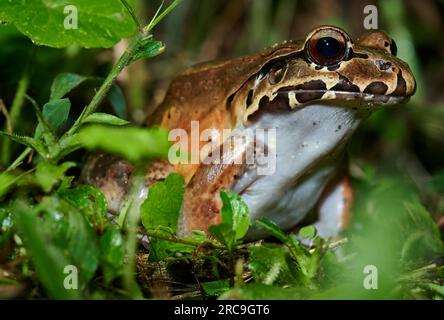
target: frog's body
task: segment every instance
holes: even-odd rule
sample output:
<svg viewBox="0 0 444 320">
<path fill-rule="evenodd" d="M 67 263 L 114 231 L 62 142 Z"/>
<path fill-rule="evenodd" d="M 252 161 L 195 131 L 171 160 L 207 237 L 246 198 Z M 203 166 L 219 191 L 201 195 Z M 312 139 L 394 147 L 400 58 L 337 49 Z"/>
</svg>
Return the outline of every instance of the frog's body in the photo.
<svg viewBox="0 0 444 320">
<path fill-rule="evenodd" d="M 272 174 L 260 175 L 257 165 L 246 165 L 244 159 L 252 141 L 234 145 L 227 139 L 214 144 L 212 150 L 206 150 L 205 156 L 213 157 L 212 152 L 221 145 L 227 146 L 220 156 L 220 163 L 179 164 L 173 165 L 161 160 L 149 167 L 148 181 L 152 182 L 174 171 L 183 175 L 187 184 L 179 223 L 181 235 L 186 235 L 195 229 L 205 230 L 212 224 L 220 222 L 221 201 L 218 193 L 223 189 L 231 189 L 240 195 L 250 208 L 252 219 L 266 216 L 285 229 L 293 228 L 318 203 L 320 218 L 317 225 L 322 236 L 332 236 L 345 225 L 351 198 L 350 186 L 347 179 L 338 174 L 345 144 L 360 123 L 378 107 L 400 103 L 415 92 L 415 81 L 409 67 L 393 55 L 394 42 L 382 32 L 371 32 L 354 44 L 345 32 L 335 27 L 326 26 L 315 29 L 304 41 L 286 42 L 253 55 L 220 62 L 201 64 L 186 71 L 173 81 L 163 103 L 147 121 L 148 126 L 155 124 L 170 130 L 182 128 L 191 136 L 191 121 L 199 121 L 199 130 L 212 129 L 222 136 L 223 129 L 236 129 L 232 136 L 240 135 L 259 129 L 276 129 L 276 138 L 273 147 L 276 154 L 276 171 Z M 112 166 L 104 166 L 102 161 L 92 160 L 85 168 L 86 181 L 101 187 L 114 209 L 118 211 L 127 192 L 131 170 L 120 176 L 121 168 L 132 168 L 125 162 L 116 160 Z M 264 149 L 271 148 L 269 141 L 264 141 Z M 202 153 L 206 142 L 202 142 L 199 147 Z M 253 238 L 262 234 L 251 234 Z"/>
</svg>

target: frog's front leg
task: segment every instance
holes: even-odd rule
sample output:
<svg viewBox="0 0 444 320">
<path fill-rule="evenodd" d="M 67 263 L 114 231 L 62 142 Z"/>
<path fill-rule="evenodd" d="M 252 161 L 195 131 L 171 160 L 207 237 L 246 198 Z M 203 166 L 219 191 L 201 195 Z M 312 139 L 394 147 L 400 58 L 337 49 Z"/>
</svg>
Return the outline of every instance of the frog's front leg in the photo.
<svg viewBox="0 0 444 320">
<path fill-rule="evenodd" d="M 318 202 L 317 208 L 318 214 L 318 220 L 314 224 L 320 237 L 325 238 L 333 237 L 339 234 L 339 232 L 345 229 L 349 225 L 351 214 L 351 209 L 353 201 L 353 193 L 349 177 L 346 175 L 336 177 L 330 181 L 324 190 L 323 193 Z"/>
</svg>

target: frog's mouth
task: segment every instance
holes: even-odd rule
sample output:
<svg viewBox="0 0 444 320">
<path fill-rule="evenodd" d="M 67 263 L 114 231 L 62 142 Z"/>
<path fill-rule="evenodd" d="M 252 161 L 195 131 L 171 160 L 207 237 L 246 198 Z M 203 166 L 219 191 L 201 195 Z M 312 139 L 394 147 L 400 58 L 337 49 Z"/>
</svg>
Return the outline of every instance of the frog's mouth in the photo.
<svg viewBox="0 0 444 320">
<path fill-rule="evenodd" d="M 381 107 L 394 106 L 408 101 L 410 97 L 394 95 L 388 95 L 379 93 L 336 90 L 317 89 L 315 90 L 290 90 L 286 89 L 284 90 L 280 90 L 275 94 L 275 98 L 269 102 L 274 102 L 275 99 L 281 100 L 282 99 L 287 100 L 286 104 L 292 108 L 314 102 L 318 103 L 324 101 L 337 105 L 352 106 L 357 107 L 359 106 L 376 108 Z"/>
</svg>

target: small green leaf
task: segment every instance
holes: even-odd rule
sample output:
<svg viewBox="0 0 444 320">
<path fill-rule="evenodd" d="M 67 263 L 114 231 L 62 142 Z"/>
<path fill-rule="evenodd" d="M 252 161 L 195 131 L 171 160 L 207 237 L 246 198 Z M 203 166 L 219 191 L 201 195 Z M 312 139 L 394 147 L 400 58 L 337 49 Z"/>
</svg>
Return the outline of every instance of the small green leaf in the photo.
<svg viewBox="0 0 444 320">
<path fill-rule="evenodd" d="M 129 124 L 129 122 L 110 114 L 104 113 L 93 113 L 84 119 L 83 123 L 94 123 L 107 124 L 111 125 L 120 126 Z"/>
<path fill-rule="evenodd" d="M 156 183 L 150 187 L 148 196 L 141 207 L 141 217 L 142 223 L 146 230 L 155 230 L 161 227 L 171 228 L 175 234 L 176 229 L 183 196 L 185 183 L 183 177 L 175 173 L 171 173 L 165 180 Z"/>
<path fill-rule="evenodd" d="M 37 169 L 35 174 L 37 182 L 39 183 L 42 188 L 46 193 L 50 191 L 53 187 L 53 186 L 64 178 L 64 173 L 70 168 L 75 166 L 76 164 L 72 162 L 66 162 L 60 165 L 55 165 L 42 159 L 37 165 Z"/>
<path fill-rule="evenodd" d="M 222 279 L 220 280 L 213 281 L 207 282 L 201 282 L 202 289 L 204 290 L 207 295 L 211 296 L 215 296 L 220 294 L 228 290 L 229 290 L 230 286 L 229 283 L 229 279 Z"/>
<path fill-rule="evenodd" d="M 100 248 L 101 266 L 104 276 L 106 285 L 108 284 L 118 276 L 120 276 L 123 272 L 124 257 L 125 251 L 124 245 L 123 238 L 121 231 L 116 225 L 110 227 L 100 239 Z"/>
<path fill-rule="evenodd" d="M 49 102 L 44 105 L 42 114 L 49 126 L 53 129 L 57 129 L 61 127 L 65 123 L 68 118 L 71 105 L 69 99 L 57 99 Z M 40 137 L 43 132 L 43 124 L 40 122 L 36 129 L 35 137 Z"/>
<path fill-rule="evenodd" d="M 108 222 L 105 217 L 107 210 L 107 205 L 106 200 L 102 192 L 98 189 L 92 186 L 86 185 L 81 185 L 75 188 L 63 190 L 58 193 L 74 207 L 81 212 L 92 227 L 101 232 L 105 230 L 108 224 Z"/>
<path fill-rule="evenodd" d="M 280 245 L 280 246 L 272 244 L 265 244 L 261 245 L 248 247 L 249 257 L 248 267 L 256 281 L 268 284 L 276 284 L 280 285 L 291 284 L 296 285 L 300 284 L 299 279 L 302 275 L 294 262 L 290 257 L 290 253 L 287 247 Z"/>
<path fill-rule="evenodd" d="M 77 135 L 75 141 L 69 142 L 72 144 L 79 144 L 84 147 L 91 150 L 99 148 L 103 150 L 123 157 L 132 162 L 136 163 L 144 159 L 159 157 L 167 157 L 170 144 L 168 140 L 168 134 L 166 130 L 159 128 L 151 128 L 121 127 L 97 125 L 92 125 L 81 129 Z"/>
<path fill-rule="evenodd" d="M 299 234 L 302 238 L 309 239 L 313 238 L 316 236 L 317 232 L 315 227 L 311 225 L 310 226 L 306 226 L 300 229 Z"/>
<path fill-rule="evenodd" d="M 62 73 L 57 75 L 53 82 L 51 86 L 50 101 L 63 98 L 65 95 L 89 78 L 77 74 L 71 73 Z"/>
</svg>

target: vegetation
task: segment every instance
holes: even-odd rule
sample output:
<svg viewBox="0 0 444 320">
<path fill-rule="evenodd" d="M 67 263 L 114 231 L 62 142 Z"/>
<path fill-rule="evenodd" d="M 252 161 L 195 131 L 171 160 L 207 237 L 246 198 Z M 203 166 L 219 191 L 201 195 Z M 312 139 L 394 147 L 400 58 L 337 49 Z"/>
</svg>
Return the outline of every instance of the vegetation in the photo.
<svg viewBox="0 0 444 320">
<path fill-rule="evenodd" d="M 354 17 L 344 21 L 323 3 L 312 9 L 310 1 L 223 1 L 175 0 L 158 7 L 151 3 L 119 0 L 68 1 L 89 14 L 87 18 L 78 22 L 82 32 L 72 33 L 63 29 L 63 7 L 47 0 L 32 3 L 0 1 L 0 73 L 0 126 L 0 298 L 104 299 L 109 298 L 238 299 L 444 299 L 443 235 L 444 215 L 444 144 L 444 98 L 439 79 L 444 70 L 442 46 L 434 43 L 443 16 L 432 14 L 443 10 L 443 2 L 423 1 L 424 7 L 440 9 L 426 12 L 415 27 L 406 23 L 416 14 L 413 6 L 397 0 L 378 1 L 382 26 L 397 40 L 401 57 L 411 65 L 417 78 L 419 90 L 408 106 L 375 113 L 350 144 L 350 169 L 356 194 L 352 224 L 338 239 L 326 240 L 318 237 L 313 226 L 302 228 L 298 235 L 284 232 L 270 221 L 262 219 L 249 226 L 249 209 L 238 196 L 230 192 L 221 192 L 223 222 L 210 228 L 211 237 L 197 231 L 189 238 L 176 238 L 177 221 L 184 190 L 184 179 L 175 173 L 151 187 L 148 198 L 140 206 L 131 196 L 118 216 L 108 216 L 106 199 L 98 189 L 80 183 L 78 179 L 85 152 L 99 148 L 130 160 L 136 166 L 135 181 L 140 180 L 146 164 L 150 159 L 168 156 L 167 132 L 158 128 L 141 128 L 133 124 L 144 118 L 142 108 L 158 103 L 169 80 L 189 62 L 250 52 L 297 34 L 301 17 L 310 17 L 314 25 L 331 23 L 356 31 Z M 262 228 L 271 238 L 252 243 L 242 240 L 250 228 Z M 368 265 L 377 267 L 377 290 L 365 289 Z M 350 9 L 361 22 L 363 4 L 354 0 Z M 69 267 L 75 265 L 79 273 L 76 284 Z M 176 30 L 184 30 L 183 38 Z M 77 290 L 65 289 L 77 285 Z"/>
</svg>

